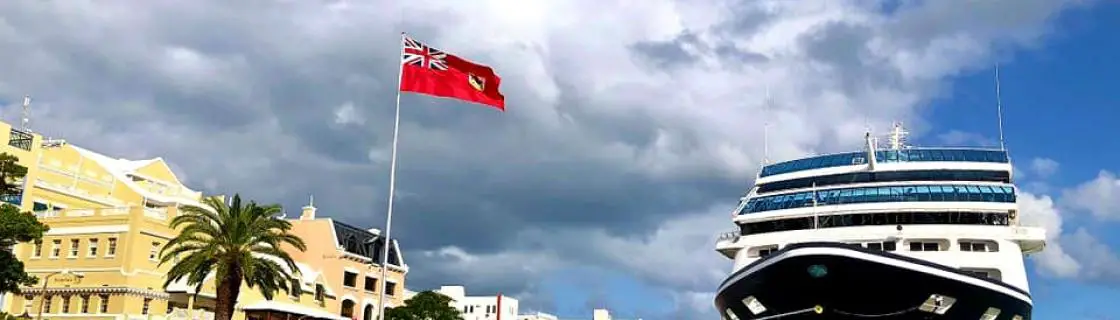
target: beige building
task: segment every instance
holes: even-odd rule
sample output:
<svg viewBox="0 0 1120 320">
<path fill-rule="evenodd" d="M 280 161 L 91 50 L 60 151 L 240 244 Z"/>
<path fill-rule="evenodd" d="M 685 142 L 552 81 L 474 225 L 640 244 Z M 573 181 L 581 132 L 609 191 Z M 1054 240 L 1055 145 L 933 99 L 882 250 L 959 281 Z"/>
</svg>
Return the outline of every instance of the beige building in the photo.
<svg viewBox="0 0 1120 320">
<path fill-rule="evenodd" d="M 183 205 L 200 206 L 201 193 L 185 186 L 162 158 L 131 160 L 114 158 L 58 140 L 48 140 L 39 135 L 0 122 L 0 141 L 7 134 L 7 145 L 0 145 L 0 152 L 15 155 L 29 171 L 18 194 L 4 196 L 1 200 L 31 211 L 51 229 L 39 243 L 17 245 L 13 250 L 28 272 L 39 277 L 40 283 L 23 289 L 21 294 L 1 297 L 0 310 L 11 314 L 36 316 L 42 311 L 43 319 L 114 319 L 118 320 L 213 319 L 214 289 L 213 281 L 205 284 L 198 294 L 181 282 L 162 287 L 170 265 L 158 266 L 158 252 L 177 232 L 167 226 Z M 385 242 L 377 230 L 365 230 L 326 218 L 315 218 L 315 207 L 307 206 L 299 219 L 292 219 L 293 231 L 308 243 L 308 251 L 289 250 L 297 262 L 299 290 L 293 294 L 278 293 L 270 302 L 254 289 L 242 287 L 234 319 L 372 319 L 377 299 L 380 253 Z M 404 280 L 407 270 L 396 242 L 392 241 L 387 293 L 388 306 L 402 303 Z"/>
</svg>

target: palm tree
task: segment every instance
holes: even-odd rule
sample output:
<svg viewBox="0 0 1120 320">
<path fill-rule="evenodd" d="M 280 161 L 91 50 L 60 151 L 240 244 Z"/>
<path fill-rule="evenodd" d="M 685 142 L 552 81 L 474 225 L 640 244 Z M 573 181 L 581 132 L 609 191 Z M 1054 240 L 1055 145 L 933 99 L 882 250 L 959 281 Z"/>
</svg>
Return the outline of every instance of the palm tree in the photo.
<svg viewBox="0 0 1120 320">
<path fill-rule="evenodd" d="M 290 233 L 291 223 L 275 216 L 282 211 L 278 205 L 259 205 L 251 200 L 243 206 L 240 196 L 235 194 L 229 206 L 218 197 L 206 197 L 202 203 L 208 207 L 184 206 L 170 224 L 173 229 L 181 230 L 178 236 L 170 240 L 161 252 L 160 266 L 179 257 L 168 272 L 164 287 L 185 277 L 188 285 L 199 289 L 210 274 L 216 271 L 217 290 L 215 320 L 230 320 L 243 282 L 251 288 L 255 287 L 269 300 L 279 289 L 289 291 L 289 281 L 293 276 L 290 271 L 299 272 L 290 255 L 280 248 L 283 243 L 303 251 L 307 249 L 303 240 Z M 286 264 L 287 268 L 282 267 L 280 263 Z"/>
</svg>

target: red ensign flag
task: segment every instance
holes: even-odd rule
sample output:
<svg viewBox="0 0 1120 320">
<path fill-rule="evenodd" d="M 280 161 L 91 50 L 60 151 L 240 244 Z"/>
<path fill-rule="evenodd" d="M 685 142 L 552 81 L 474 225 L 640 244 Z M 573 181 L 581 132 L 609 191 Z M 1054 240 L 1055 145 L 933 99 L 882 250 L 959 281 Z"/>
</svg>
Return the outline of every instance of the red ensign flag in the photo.
<svg viewBox="0 0 1120 320">
<path fill-rule="evenodd" d="M 405 35 L 404 37 L 401 65 L 400 91 L 417 93 L 477 103 L 490 106 L 504 111 L 504 97 L 499 90 L 500 79 L 489 66 L 476 64 L 456 56 L 428 46 Z"/>
</svg>

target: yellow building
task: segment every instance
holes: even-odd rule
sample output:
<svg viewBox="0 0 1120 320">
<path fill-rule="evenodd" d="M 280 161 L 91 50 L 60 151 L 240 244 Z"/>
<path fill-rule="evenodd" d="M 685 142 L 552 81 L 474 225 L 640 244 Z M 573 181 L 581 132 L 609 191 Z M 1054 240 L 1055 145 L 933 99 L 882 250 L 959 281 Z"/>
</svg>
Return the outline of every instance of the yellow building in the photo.
<svg viewBox="0 0 1120 320">
<path fill-rule="evenodd" d="M 213 319 L 214 283 L 208 282 L 197 295 L 182 282 L 163 287 L 167 265 L 158 266 L 158 251 L 177 233 L 167 225 L 183 205 L 200 206 L 201 193 L 184 186 L 162 159 L 134 160 L 116 159 L 57 140 L 45 140 L 39 135 L 12 128 L 0 121 L 0 134 L 8 134 L 8 144 L 0 147 L 0 151 L 15 155 L 28 170 L 21 194 L 3 199 L 33 213 L 51 229 L 39 243 L 18 245 L 13 249 L 29 273 L 39 277 L 40 284 L 24 289 L 22 295 L 3 297 L 0 311 L 37 316 L 41 307 L 44 319 Z M 308 205 L 298 219 L 292 219 L 294 233 L 309 244 L 306 253 L 286 248 L 297 262 L 301 290 L 292 296 L 281 292 L 270 302 L 254 289 L 242 287 L 234 319 L 374 319 L 380 270 L 377 266 L 384 241 L 376 230 L 363 230 L 325 218 L 316 218 L 314 206 Z M 389 307 L 403 302 L 404 277 L 407 271 L 397 243 L 392 240 L 386 297 Z"/>
<path fill-rule="evenodd" d="M 14 249 L 28 272 L 39 277 L 40 284 L 23 290 L 23 295 L 7 297 L 6 313 L 37 315 L 41 306 L 44 318 L 91 319 L 130 318 L 167 313 L 170 296 L 162 287 L 166 267 L 157 267 L 157 252 L 176 233 L 166 226 L 181 205 L 200 205 L 201 193 L 185 187 L 161 158 L 136 161 L 115 159 L 57 140 L 44 140 L 40 136 L 1 124 L 0 131 L 9 133 L 9 142 L 3 151 L 16 155 L 28 170 L 19 201 L 9 201 L 17 204 L 25 211 L 30 211 L 51 228 L 40 243 L 19 245 Z"/>
</svg>

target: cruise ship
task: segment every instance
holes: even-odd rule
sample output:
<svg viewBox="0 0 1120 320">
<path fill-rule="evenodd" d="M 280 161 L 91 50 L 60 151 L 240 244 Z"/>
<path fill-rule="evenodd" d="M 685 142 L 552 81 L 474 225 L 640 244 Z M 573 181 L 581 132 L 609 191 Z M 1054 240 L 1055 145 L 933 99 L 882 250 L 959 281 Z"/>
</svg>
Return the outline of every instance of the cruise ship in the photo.
<svg viewBox="0 0 1120 320">
<path fill-rule="evenodd" d="M 816 156 L 762 166 L 754 185 L 741 200 L 732 217 L 739 230 L 719 235 L 716 251 L 735 261 L 733 272 L 718 288 L 715 304 L 724 320 L 771 319 L 935 319 L 1030 320 L 1032 305 L 1023 256 L 1042 251 L 1045 245 L 1044 229 L 1020 226 L 1011 160 L 1005 150 L 978 148 L 918 148 L 905 145 L 906 130 L 897 122 L 881 148 L 877 138 L 868 133 L 862 151 Z"/>
</svg>

